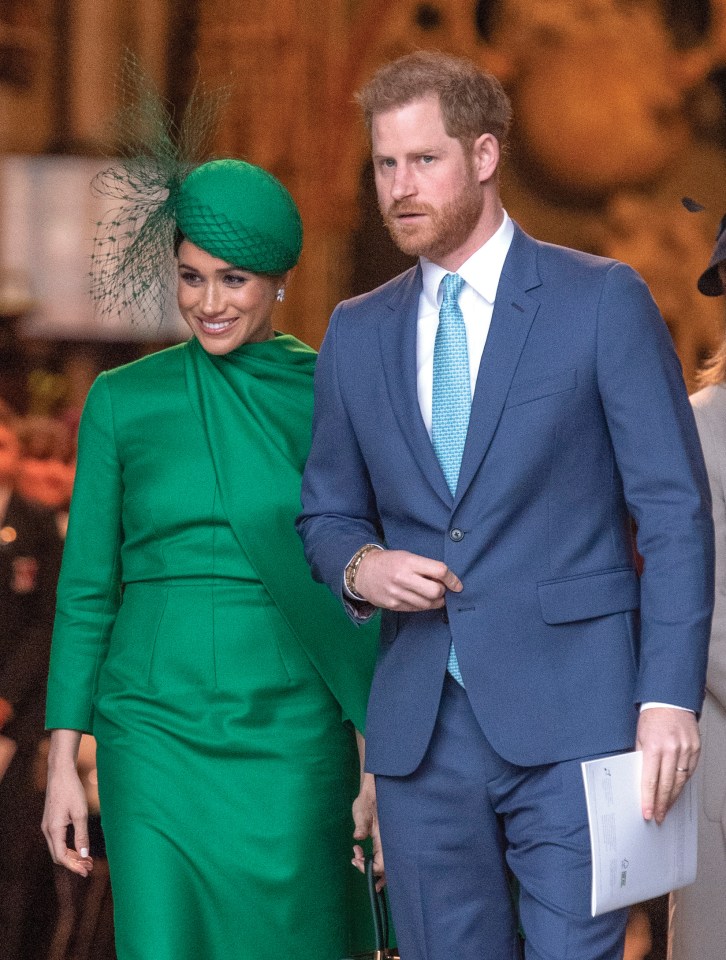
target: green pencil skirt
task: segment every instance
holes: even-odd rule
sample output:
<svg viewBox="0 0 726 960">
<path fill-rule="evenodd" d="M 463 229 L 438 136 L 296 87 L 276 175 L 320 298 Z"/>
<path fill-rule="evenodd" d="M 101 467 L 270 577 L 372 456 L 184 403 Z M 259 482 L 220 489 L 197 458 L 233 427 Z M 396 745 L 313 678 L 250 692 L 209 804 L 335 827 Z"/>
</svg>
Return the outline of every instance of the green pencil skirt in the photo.
<svg viewBox="0 0 726 960">
<path fill-rule="evenodd" d="M 110 867 L 119 960 L 278 960 L 290 957 L 337 960 L 369 941 L 364 886 L 350 864 L 353 825 L 349 806 L 357 790 L 358 766 L 353 730 L 261 584 L 231 580 L 181 580 L 127 585 L 107 656 L 101 668 L 94 715 L 102 820 Z"/>
</svg>

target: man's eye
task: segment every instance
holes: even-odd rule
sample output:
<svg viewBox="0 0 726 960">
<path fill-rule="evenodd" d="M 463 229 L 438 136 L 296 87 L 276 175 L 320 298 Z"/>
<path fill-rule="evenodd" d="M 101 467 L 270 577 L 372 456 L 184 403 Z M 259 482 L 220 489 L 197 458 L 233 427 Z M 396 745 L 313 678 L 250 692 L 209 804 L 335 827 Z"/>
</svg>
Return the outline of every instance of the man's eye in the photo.
<svg viewBox="0 0 726 960">
<path fill-rule="evenodd" d="M 429 155 L 423 155 L 420 159 L 423 164 L 429 164 L 433 162 L 435 158 L 433 156 Z"/>
</svg>

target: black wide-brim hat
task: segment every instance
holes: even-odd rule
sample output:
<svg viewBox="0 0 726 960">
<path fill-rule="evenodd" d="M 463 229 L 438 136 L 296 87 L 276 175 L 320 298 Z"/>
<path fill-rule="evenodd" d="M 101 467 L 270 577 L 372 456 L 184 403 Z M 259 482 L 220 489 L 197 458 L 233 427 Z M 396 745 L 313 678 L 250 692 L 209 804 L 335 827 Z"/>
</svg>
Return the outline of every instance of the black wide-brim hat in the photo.
<svg viewBox="0 0 726 960">
<path fill-rule="evenodd" d="M 724 288 L 718 270 L 718 265 L 726 260 L 726 216 L 724 216 L 720 223 L 717 235 L 716 244 L 707 268 L 700 277 L 697 284 L 699 291 L 706 296 L 719 296 L 724 294 Z"/>
</svg>

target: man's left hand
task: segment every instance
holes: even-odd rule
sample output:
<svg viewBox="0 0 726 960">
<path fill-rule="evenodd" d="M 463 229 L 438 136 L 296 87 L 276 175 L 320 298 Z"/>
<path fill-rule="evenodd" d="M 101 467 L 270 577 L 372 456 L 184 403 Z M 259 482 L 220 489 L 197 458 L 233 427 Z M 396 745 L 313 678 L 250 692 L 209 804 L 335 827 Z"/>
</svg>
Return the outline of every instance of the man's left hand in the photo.
<svg viewBox="0 0 726 960">
<path fill-rule="evenodd" d="M 700 752 L 700 739 L 697 721 L 693 712 L 666 707 L 653 707 L 641 712 L 637 726 L 636 748 L 643 752 L 642 795 L 642 811 L 644 819 L 662 823 L 668 811 L 677 798 L 689 777 L 694 773 Z"/>
</svg>

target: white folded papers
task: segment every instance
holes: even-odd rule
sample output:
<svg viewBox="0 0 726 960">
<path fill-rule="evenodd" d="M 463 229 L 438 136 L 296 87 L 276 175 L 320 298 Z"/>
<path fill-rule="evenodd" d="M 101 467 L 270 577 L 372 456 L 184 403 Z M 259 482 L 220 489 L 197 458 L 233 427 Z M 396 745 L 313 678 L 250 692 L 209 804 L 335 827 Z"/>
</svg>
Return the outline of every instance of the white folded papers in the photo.
<svg viewBox="0 0 726 960">
<path fill-rule="evenodd" d="M 591 909 L 594 916 L 652 898 L 693 882 L 696 875 L 697 849 L 697 789 L 693 778 L 689 779 L 662 824 L 643 820 L 641 805 L 642 752 L 631 752 L 582 763 L 590 831 L 592 858 L 592 892 Z"/>
</svg>

